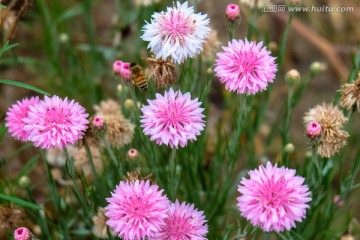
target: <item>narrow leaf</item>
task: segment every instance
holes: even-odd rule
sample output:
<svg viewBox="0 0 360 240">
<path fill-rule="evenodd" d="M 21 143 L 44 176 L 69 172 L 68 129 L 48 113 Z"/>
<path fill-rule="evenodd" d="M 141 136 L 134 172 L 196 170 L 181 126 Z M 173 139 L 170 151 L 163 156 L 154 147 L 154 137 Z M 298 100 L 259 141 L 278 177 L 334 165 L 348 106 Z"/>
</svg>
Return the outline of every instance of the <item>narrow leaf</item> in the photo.
<svg viewBox="0 0 360 240">
<path fill-rule="evenodd" d="M 38 88 L 31 85 L 15 81 L 9 80 L 4 80 L 0 79 L 0 83 L 12 85 L 28 89 L 39 93 L 45 95 L 49 95 L 47 96 L 51 95 L 49 93 Z"/>
<path fill-rule="evenodd" d="M 18 198 L 9 196 L 4 194 L 1 194 L 0 192 L 0 198 L 6 200 L 7 200 L 21 206 L 29 208 L 36 210 L 41 210 L 42 208 L 34 204 Z"/>
</svg>

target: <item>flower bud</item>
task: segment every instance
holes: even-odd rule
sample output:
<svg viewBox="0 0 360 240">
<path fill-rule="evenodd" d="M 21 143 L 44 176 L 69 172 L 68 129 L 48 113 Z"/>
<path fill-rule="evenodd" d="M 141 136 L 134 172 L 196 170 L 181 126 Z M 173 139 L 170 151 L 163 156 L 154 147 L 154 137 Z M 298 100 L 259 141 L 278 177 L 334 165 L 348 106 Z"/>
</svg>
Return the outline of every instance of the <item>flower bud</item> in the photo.
<svg viewBox="0 0 360 240">
<path fill-rule="evenodd" d="M 113 71 L 115 75 L 119 75 L 124 81 L 130 81 L 132 77 L 132 74 L 130 68 L 130 63 L 119 61 L 121 60 L 118 60 L 113 63 Z"/>
<path fill-rule="evenodd" d="M 238 5 L 234 4 L 229 4 L 228 6 L 227 4 L 225 15 L 225 22 L 228 28 L 234 30 L 234 28 L 240 24 L 241 18 L 240 13 L 240 9 Z"/>
<path fill-rule="evenodd" d="M 313 62 L 310 66 L 310 72 L 314 74 L 317 74 L 326 70 L 327 69 L 327 65 L 325 63 L 321 62 Z"/>
<path fill-rule="evenodd" d="M 238 5 L 234 4 L 230 4 L 228 5 L 227 5 L 226 9 L 226 13 L 225 18 L 226 16 L 227 21 L 232 22 L 238 21 L 240 18 L 240 10 Z"/>
<path fill-rule="evenodd" d="M 92 122 L 93 125 L 95 129 L 100 130 L 104 128 L 104 121 L 102 117 L 95 117 Z"/>
<path fill-rule="evenodd" d="M 136 159 L 138 156 L 138 151 L 135 149 L 133 148 L 128 150 L 128 155 L 129 159 Z"/>
<path fill-rule="evenodd" d="M 30 181 L 29 177 L 25 176 L 22 176 L 18 181 L 19 186 L 23 188 L 27 188 L 29 186 L 30 182 Z"/>
<path fill-rule="evenodd" d="M 339 206 L 337 207 L 342 207 L 344 205 L 344 201 L 342 201 L 340 200 L 340 196 L 339 195 L 335 195 L 333 200 L 335 205 Z"/>
<path fill-rule="evenodd" d="M 315 122 L 309 122 L 306 128 L 306 132 L 307 136 L 310 140 L 312 140 L 316 139 L 320 137 L 322 128 L 321 127 L 319 123 Z"/>
<path fill-rule="evenodd" d="M 285 76 L 285 79 L 288 85 L 291 86 L 297 85 L 300 82 L 301 78 L 300 73 L 295 69 L 291 69 L 293 70 L 288 71 Z"/>
<path fill-rule="evenodd" d="M 305 154 L 305 158 L 308 160 L 312 158 L 312 152 L 311 151 L 307 151 Z"/>
<path fill-rule="evenodd" d="M 121 84 L 119 84 L 118 83 L 117 88 L 118 93 L 121 93 L 123 90 L 123 88 Z"/>
<path fill-rule="evenodd" d="M 131 99 L 126 99 L 124 103 L 124 106 L 127 111 L 128 109 L 128 111 L 133 109 L 135 105 L 134 106 L 134 101 Z"/>
<path fill-rule="evenodd" d="M 67 43 L 69 40 L 69 35 L 66 33 L 60 33 L 59 36 L 59 41 L 62 43 Z"/>
<path fill-rule="evenodd" d="M 31 233 L 28 229 L 24 227 L 19 227 L 21 228 L 17 228 L 14 232 L 14 239 L 17 240 L 31 240 Z"/>
<path fill-rule="evenodd" d="M 294 152 L 295 150 L 295 146 L 291 143 L 289 143 L 285 145 L 284 149 L 285 153 L 290 154 Z"/>
</svg>

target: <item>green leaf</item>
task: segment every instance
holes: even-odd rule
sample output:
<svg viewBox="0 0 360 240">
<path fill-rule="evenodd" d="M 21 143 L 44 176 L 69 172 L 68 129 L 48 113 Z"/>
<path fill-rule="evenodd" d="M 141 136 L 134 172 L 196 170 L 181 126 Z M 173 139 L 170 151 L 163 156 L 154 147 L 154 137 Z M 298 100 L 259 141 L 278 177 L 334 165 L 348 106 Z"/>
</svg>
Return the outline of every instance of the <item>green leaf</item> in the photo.
<svg viewBox="0 0 360 240">
<path fill-rule="evenodd" d="M 0 3 L 0 8 L 6 8 L 6 6 L 5 6 L 1 4 Z"/>
<path fill-rule="evenodd" d="M 15 44 L 9 45 L 9 41 L 6 41 L 3 46 L 0 50 L 0 57 L 2 56 L 4 52 L 18 45 L 17 43 Z"/>
<path fill-rule="evenodd" d="M 26 201 L 19 198 L 13 197 L 3 194 L 0 193 L 0 198 L 6 200 L 7 200 L 23 207 L 32 208 L 30 209 L 38 210 L 42 210 L 42 208 L 37 205 L 34 204 Z"/>
<path fill-rule="evenodd" d="M 61 14 L 56 21 L 57 25 L 58 24 L 69 19 L 82 14 L 83 10 L 84 9 L 80 6 L 78 6 L 69 9 Z"/>
<path fill-rule="evenodd" d="M 30 173 L 35 166 L 39 157 L 39 155 L 35 155 L 37 156 L 32 157 L 25 165 L 21 170 L 19 174 L 18 175 L 17 180 L 21 178 L 23 175 L 28 174 Z"/>
<path fill-rule="evenodd" d="M 15 81 L 9 80 L 4 80 L 0 79 L 0 83 L 12 85 L 28 89 L 39 93 L 45 95 L 49 96 L 50 95 L 49 93 L 42 90 L 38 88 L 31 85 Z"/>
<path fill-rule="evenodd" d="M 1 143 L 5 133 L 6 133 L 7 129 L 8 128 L 4 125 L 3 124 L 0 128 L 0 143 Z"/>
</svg>

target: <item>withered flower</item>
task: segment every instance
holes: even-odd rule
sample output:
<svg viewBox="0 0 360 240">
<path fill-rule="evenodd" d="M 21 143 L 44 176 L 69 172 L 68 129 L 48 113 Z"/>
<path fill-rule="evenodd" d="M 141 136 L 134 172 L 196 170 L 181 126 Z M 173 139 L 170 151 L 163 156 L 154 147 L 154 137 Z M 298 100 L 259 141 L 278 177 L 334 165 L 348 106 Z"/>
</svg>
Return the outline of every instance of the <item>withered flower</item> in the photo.
<svg viewBox="0 0 360 240">
<path fill-rule="evenodd" d="M 316 122 L 320 124 L 321 128 L 321 135 L 317 151 L 320 156 L 330 158 L 341 149 L 341 148 L 345 146 L 347 142 L 346 140 L 349 135 L 346 131 L 342 130 L 343 126 L 347 121 L 340 109 L 332 104 L 323 103 L 314 107 L 307 112 L 304 117 L 304 123 L 307 124 L 310 122 Z"/>
<path fill-rule="evenodd" d="M 111 231 L 107 225 L 106 222 L 108 219 L 105 215 L 105 209 L 101 207 L 99 207 L 97 213 L 92 219 L 94 225 L 93 230 L 93 234 L 97 237 L 103 239 L 108 239 L 108 236 L 107 232 L 110 231 L 111 233 Z"/>
<path fill-rule="evenodd" d="M 353 107 L 357 107 L 358 112 L 360 112 L 360 72 L 358 72 L 358 78 L 354 81 L 352 83 L 344 84 L 340 90 L 339 91 L 341 92 L 340 105 L 346 109 L 349 110 Z"/>
<path fill-rule="evenodd" d="M 111 145 L 111 146 L 120 148 L 121 147 L 131 142 L 133 138 L 135 126 L 121 115 L 117 114 L 118 115 L 105 115 L 104 114 L 103 119 L 107 127 L 107 130 L 104 136 L 106 141 Z"/>
<path fill-rule="evenodd" d="M 0 204 L 0 238 L 2 239 L 7 235 L 2 235 L 22 226 L 23 220 L 25 216 L 23 210 L 22 210 L 11 205 L 2 204 L 1 206 Z"/>
<path fill-rule="evenodd" d="M 86 150 L 85 147 L 83 147 L 79 149 L 77 148 L 68 148 L 70 155 L 73 157 L 74 161 L 74 165 L 75 171 L 79 173 L 82 171 L 86 177 L 91 176 L 92 176 L 92 170 L 90 160 Z M 90 146 L 90 152 L 96 172 L 99 174 L 102 172 L 103 166 L 102 162 L 101 155 L 99 148 L 92 146 Z"/>
<path fill-rule="evenodd" d="M 112 99 L 108 99 L 100 102 L 99 105 L 95 105 L 94 108 L 94 109 L 96 112 L 95 116 L 96 115 L 110 115 L 121 114 L 121 107 L 119 104 L 119 103 Z"/>
<path fill-rule="evenodd" d="M 149 70 L 149 77 L 153 78 L 155 85 L 157 89 L 165 87 L 166 85 L 170 85 L 176 82 L 176 77 L 177 77 L 175 64 L 170 61 L 170 58 L 166 59 L 165 61 L 161 58 L 157 59 L 150 57 L 152 58 L 146 58 L 146 60 L 149 64 L 150 65 Z"/>
<path fill-rule="evenodd" d="M 211 29 L 211 31 L 208 37 L 204 43 L 203 46 L 203 50 L 201 51 L 201 55 L 204 60 L 207 61 L 213 61 L 215 58 L 216 54 L 219 50 L 220 49 L 221 43 L 218 38 L 218 34 L 216 30 Z"/>
</svg>

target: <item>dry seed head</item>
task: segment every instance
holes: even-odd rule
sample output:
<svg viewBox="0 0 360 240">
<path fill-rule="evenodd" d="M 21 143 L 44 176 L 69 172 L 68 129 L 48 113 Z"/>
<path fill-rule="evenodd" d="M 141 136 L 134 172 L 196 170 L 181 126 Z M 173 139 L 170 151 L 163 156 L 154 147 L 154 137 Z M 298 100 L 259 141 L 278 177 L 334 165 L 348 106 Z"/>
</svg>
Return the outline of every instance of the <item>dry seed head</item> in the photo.
<svg viewBox="0 0 360 240">
<path fill-rule="evenodd" d="M 213 61 L 215 58 L 216 54 L 219 50 L 220 49 L 221 43 L 218 38 L 218 34 L 216 30 L 211 29 L 211 31 L 208 37 L 204 43 L 203 46 L 203 50 L 201 51 L 201 55 L 204 60 L 207 61 Z"/>
<path fill-rule="evenodd" d="M 96 112 L 95 116 L 96 115 L 110 115 L 121 114 L 121 107 L 118 103 L 118 102 L 112 99 L 108 99 L 100 102 L 99 105 L 95 105 L 94 108 L 94 109 Z"/>
<path fill-rule="evenodd" d="M 146 58 L 146 62 L 148 62 L 150 66 L 149 67 L 149 78 L 153 78 L 156 88 L 159 89 L 171 84 L 175 83 L 177 75 L 176 72 L 175 64 L 171 62 L 170 58 L 163 60 L 162 58 L 156 59 L 152 57 L 150 58 Z"/>
<path fill-rule="evenodd" d="M 22 226 L 23 220 L 24 218 L 25 220 L 25 215 L 22 209 L 17 208 L 12 205 L 7 205 L 3 204 L 1 205 L 0 206 L 0 238 L 2 239 L 4 238 L 1 238 L 6 236 L 2 234 L 6 234 L 8 232 L 12 231 L 17 228 Z"/>
<path fill-rule="evenodd" d="M 360 72 L 358 72 L 358 78 L 354 81 L 352 83 L 344 84 L 340 90 L 339 90 L 341 94 L 340 103 L 341 106 L 346 109 L 349 110 L 354 107 L 356 107 L 359 113 L 360 111 Z"/>
<path fill-rule="evenodd" d="M 108 239 L 108 235 L 107 232 L 111 230 L 107 226 L 106 222 L 108 219 L 105 215 L 105 209 L 101 207 L 99 207 L 97 211 L 97 215 L 93 216 L 92 220 L 94 225 L 93 230 L 93 234 L 97 237 L 103 239 Z"/>
<path fill-rule="evenodd" d="M 104 121 L 107 126 L 107 130 L 105 134 L 105 139 L 111 146 L 120 148 L 121 147 L 128 144 L 132 141 L 134 133 L 135 126 L 121 115 L 119 114 L 117 115 L 104 115 L 103 117 Z"/>
<path fill-rule="evenodd" d="M 332 104 L 323 103 L 311 109 L 305 114 L 304 119 L 304 123 L 307 124 L 310 122 L 316 122 L 320 124 L 321 128 L 321 135 L 317 151 L 320 156 L 329 158 L 339 151 L 343 147 L 347 144 L 346 140 L 349 136 L 347 132 L 342 129 L 344 124 L 348 120 L 344 116 L 340 109 Z"/>
</svg>

